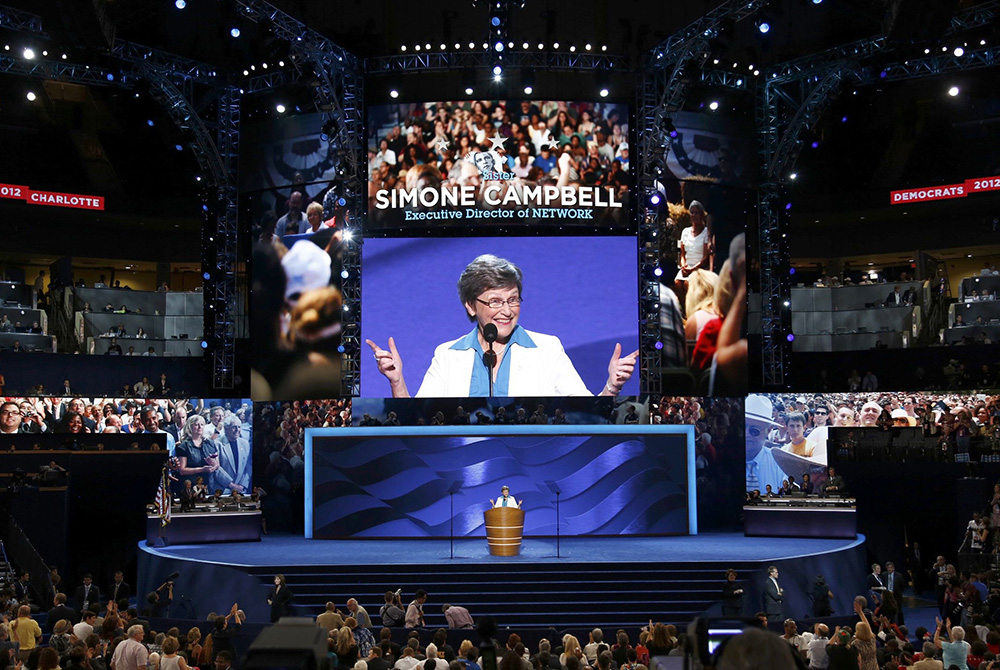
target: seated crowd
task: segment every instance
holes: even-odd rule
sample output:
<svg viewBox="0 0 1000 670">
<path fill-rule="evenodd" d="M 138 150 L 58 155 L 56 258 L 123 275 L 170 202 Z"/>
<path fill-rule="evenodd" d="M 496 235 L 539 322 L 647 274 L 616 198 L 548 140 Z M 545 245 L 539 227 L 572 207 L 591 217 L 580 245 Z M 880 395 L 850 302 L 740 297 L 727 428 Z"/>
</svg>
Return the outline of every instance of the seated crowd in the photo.
<svg viewBox="0 0 1000 670">
<path fill-rule="evenodd" d="M 204 433 L 207 439 L 225 439 L 223 424 L 227 419 L 241 425 L 240 439 L 249 439 L 252 413 L 248 402 L 233 410 L 228 406 L 216 405 L 205 407 L 205 399 L 151 400 L 137 394 L 121 398 L 43 397 L 6 398 L 2 405 L 3 416 L 0 422 L 0 434 L 23 434 L 62 433 L 75 434 L 124 433 L 128 434 L 157 433 L 167 434 L 167 448 L 173 453 L 173 446 L 183 441 L 188 425 L 196 415 L 205 426 Z"/>
</svg>

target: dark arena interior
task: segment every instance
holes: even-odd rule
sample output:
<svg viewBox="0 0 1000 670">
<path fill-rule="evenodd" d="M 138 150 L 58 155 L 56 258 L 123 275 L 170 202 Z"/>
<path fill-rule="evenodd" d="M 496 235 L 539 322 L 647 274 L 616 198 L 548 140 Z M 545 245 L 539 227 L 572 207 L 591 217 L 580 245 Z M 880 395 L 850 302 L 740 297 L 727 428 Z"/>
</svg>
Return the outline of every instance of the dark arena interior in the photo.
<svg viewBox="0 0 1000 670">
<path fill-rule="evenodd" d="M 0 670 L 563 670 L 1000 668 L 1000 3 L 996 0 L 430 0 L 424 3 L 284 0 L 0 0 Z"/>
</svg>

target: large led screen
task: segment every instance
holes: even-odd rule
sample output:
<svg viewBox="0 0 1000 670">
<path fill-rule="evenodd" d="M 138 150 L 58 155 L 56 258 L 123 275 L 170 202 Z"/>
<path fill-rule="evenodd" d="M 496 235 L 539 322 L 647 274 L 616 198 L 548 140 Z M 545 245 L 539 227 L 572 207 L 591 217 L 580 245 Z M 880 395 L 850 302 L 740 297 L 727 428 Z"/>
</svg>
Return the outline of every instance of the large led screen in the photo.
<svg viewBox="0 0 1000 670">
<path fill-rule="evenodd" d="M 538 100 L 506 101 L 490 100 L 379 105 L 369 108 L 369 228 L 474 226 L 499 227 L 545 225 L 606 228 L 629 227 L 629 187 L 632 182 L 628 140 L 628 107 L 619 104 Z"/>
<path fill-rule="evenodd" d="M 524 536 L 556 536 L 557 503 L 555 490 L 559 490 L 558 521 L 561 536 L 644 535 L 680 535 L 697 533 L 694 493 L 694 442 L 692 426 L 520 427 L 471 428 L 467 427 L 413 429 L 307 429 L 305 442 L 306 536 L 315 538 L 444 537 L 484 537 L 484 513 L 506 485 L 525 513 Z"/>
<path fill-rule="evenodd" d="M 619 344 L 621 358 L 638 350 L 636 242 L 630 237 L 560 238 L 537 237 L 519 238 L 490 238 L 366 239 L 363 250 L 362 301 L 362 336 L 385 350 L 391 336 L 398 350 L 410 395 L 462 397 L 481 394 L 470 393 L 468 371 L 464 387 L 441 393 L 439 388 L 423 383 L 439 346 L 472 333 L 473 326 L 457 290 L 457 282 L 471 261 L 487 253 L 510 261 L 523 272 L 522 303 L 518 309 L 517 325 L 531 334 L 540 334 L 535 344 L 552 352 L 542 363 L 550 366 L 567 358 L 586 388 L 559 392 L 551 387 L 519 383 L 526 377 L 533 378 L 537 369 L 510 372 L 510 395 L 537 396 L 600 394 L 609 378 L 609 365 Z M 361 356 L 362 397 L 387 397 L 392 395 L 389 382 L 381 373 L 373 355 Z M 622 395 L 638 395 L 638 369 L 620 391 Z"/>
</svg>

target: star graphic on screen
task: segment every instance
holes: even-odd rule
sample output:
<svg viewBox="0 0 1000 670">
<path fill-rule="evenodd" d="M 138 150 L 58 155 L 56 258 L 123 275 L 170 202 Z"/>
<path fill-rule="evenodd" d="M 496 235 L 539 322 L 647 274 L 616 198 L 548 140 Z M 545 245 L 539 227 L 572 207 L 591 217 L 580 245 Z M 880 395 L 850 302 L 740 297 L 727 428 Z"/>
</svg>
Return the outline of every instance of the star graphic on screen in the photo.
<svg viewBox="0 0 1000 670">
<path fill-rule="evenodd" d="M 447 140 L 441 137 L 437 143 L 438 153 L 443 155 L 449 148 Z"/>
<path fill-rule="evenodd" d="M 492 145 L 490 150 L 504 150 L 504 143 L 507 138 L 501 137 L 497 131 L 494 137 L 487 138 Z"/>
<path fill-rule="evenodd" d="M 542 140 L 539 145 L 540 149 L 548 147 L 551 148 L 551 145 L 556 144 L 556 141 L 553 140 L 550 131 L 546 129 L 543 136 Z"/>
</svg>

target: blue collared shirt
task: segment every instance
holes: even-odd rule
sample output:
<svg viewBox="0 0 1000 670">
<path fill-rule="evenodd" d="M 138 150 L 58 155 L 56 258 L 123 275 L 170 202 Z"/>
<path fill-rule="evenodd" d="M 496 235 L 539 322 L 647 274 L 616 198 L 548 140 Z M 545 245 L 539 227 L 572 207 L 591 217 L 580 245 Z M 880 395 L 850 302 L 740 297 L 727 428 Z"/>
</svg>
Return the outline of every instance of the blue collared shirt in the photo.
<svg viewBox="0 0 1000 670">
<path fill-rule="evenodd" d="M 488 370 L 482 362 L 484 351 L 479 341 L 477 327 L 453 344 L 449 349 L 456 350 L 464 350 L 473 349 L 477 354 L 477 361 L 473 366 L 469 393 L 469 397 L 484 397 L 489 396 L 489 381 Z M 536 345 L 524 329 L 517 325 L 512 332 L 504 355 L 501 360 L 496 379 L 493 386 L 493 396 L 504 397 L 508 396 L 510 369 L 510 348 L 513 343 L 526 348 L 535 348 Z"/>
</svg>

